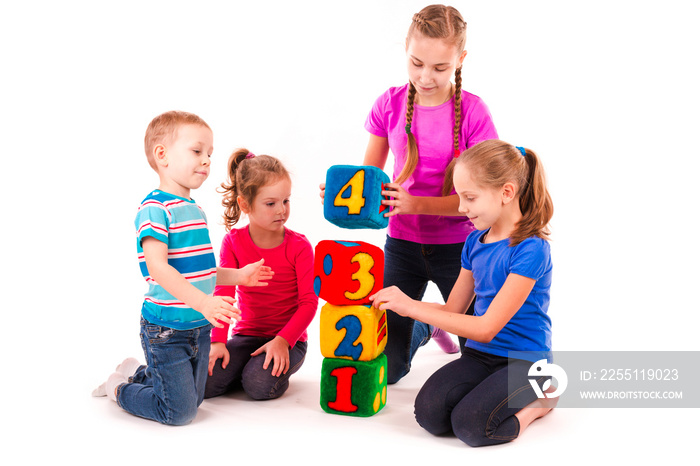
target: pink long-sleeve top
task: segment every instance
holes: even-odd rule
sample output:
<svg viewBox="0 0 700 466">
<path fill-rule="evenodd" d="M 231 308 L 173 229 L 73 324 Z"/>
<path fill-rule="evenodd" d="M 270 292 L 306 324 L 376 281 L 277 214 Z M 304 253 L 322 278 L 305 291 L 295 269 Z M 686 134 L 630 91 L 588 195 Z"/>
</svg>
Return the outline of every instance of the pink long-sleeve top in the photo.
<svg viewBox="0 0 700 466">
<path fill-rule="evenodd" d="M 231 331 L 235 334 L 273 338 L 278 335 L 284 338 L 290 346 L 294 346 L 296 341 L 307 341 L 307 328 L 313 319 L 318 306 L 318 299 L 313 288 L 313 248 L 306 237 L 287 228 L 282 245 L 269 249 L 261 249 L 254 244 L 247 227 L 231 230 L 223 239 L 220 254 L 220 267 L 240 268 L 264 258 L 266 266 L 271 267 L 274 274 L 267 286 L 258 287 L 234 286 L 217 286 L 214 295 L 235 297 L 238 301 L 236 305 L 241 311 L 242 318 Z M 229 324 L 221 328 L 212 328 L 211 342 L 226 342 L 229 334 Z"/>
</svg>

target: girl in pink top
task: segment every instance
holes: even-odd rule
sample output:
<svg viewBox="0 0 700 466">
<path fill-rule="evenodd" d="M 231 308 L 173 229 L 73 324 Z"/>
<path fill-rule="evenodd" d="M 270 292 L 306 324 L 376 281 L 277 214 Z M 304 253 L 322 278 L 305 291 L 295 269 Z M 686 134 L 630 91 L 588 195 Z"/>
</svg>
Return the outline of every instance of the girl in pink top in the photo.
<svg viewBox="0 0 700 466">
<path fill-rule="evenodd" d="M 442 5 L 430 5 L 414 15 L 406 40 L 406 51 L 409 83 L 402 86 L 390 88 L 377 99 L 365 123 L 370 136 L 363 163 L 384 169 L 390 149 L 394 157 L 393 180 L 381 194 L 394 198 L 382 203 L 393 208 L 385 215 L 390 218 L 385 249 L 385 267 L 384 286 L 396 285 L 412 299 L 421 300 L 430 280 L 435 283 L 446 301 L 460 271 L 459 255 L 465 240 L 474 227 L 466 217 L 458 212 L 459 201 L 455 193 L 444 197 L 441 192 L 446 173 L 454 158 L 467 148 L 485 140 L 498 138 L 488 109 L 480 98 L 462 89 L 462 63 L 466 56 L 466 24 L 456 9 Z M 409 372 L 412 360 L 418 348 L 434 338 L 445 352 L 460 351 L 449 335 L 436 327 L 388 311 L 388 340 L 385 352 L 388 359 L 388 383 L 395 383 Z"/>
<path fill-rule="evenodd" d="M 254 399 L 272 399 L 281 396 L 288 388 L 290 376 L 298 370 L 304 361 L 307 348 L 307 328 L 316 313 L 318 299 L 313 289 L 313 248 L 305 236 L 284 227 L 290 212 L 291 178 L 278 159 L 265 155 L 255 156 L 244 148 L 233 153 L 229 160 L 229 181 L 221 185 L 224 190 L 225 223 L 228 233 L 223 239 L 220 255 L 221 264 L 249 264 L 263 259 L 275 274 L 265 287 L 217 286 L 214 295 L 237 297 L 242 319 L 234 327 L 229 339 L 229 325 L 213 330 L 205 398 L 210 398 L 241 388 Z M 239 220 L 242 212 L 248 216 L 249 226 L 237 229 L 232 228 Z"/>
</svg>

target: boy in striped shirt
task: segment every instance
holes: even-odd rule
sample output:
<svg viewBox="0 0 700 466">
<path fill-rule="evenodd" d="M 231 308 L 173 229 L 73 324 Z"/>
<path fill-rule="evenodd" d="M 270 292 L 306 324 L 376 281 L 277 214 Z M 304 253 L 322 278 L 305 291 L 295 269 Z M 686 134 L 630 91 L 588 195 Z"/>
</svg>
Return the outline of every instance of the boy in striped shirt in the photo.
<svg viewBox="0 0 700 466">
<path fill-rule="evenodd" d="M 145 295 L 141 313 L 141 338 L 147 364 L 142 366 L 133 358 L 126 359 L 106 381 L 92 393 L 96 396 L 107 396 L 129 413 L 170 425 L 183 425 L 191 421 L 203 399 L 207 373 L 211 328 L 240 319 L 240 311 L 233 306 L 236 300 L 225 296 L 212 296 L 215 285 L 263 286 L 273 273 L 260 261 L 238 269 L 218 268 L 211 244 L 204 211 L 190 198 L 190 191 L 199 188 L 209 175 L 210 159 L 213 149 L 213 135 L 209 126 L 199 117 L 191 113 L 171 111 L 154 118 L 146 130 L 145 147 L 148 162 L 159 175 L 160 185 L 143 200 L 136 217 L 137 251 L 141 271 L 149 287 Z"/>
</svg>

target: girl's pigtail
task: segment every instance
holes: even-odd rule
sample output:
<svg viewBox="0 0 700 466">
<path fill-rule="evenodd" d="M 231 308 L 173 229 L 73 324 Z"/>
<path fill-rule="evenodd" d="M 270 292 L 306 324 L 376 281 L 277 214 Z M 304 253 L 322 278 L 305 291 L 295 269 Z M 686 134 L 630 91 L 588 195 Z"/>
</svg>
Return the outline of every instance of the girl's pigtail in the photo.
<svg viewBox="0 0 700 466">
<path fill-rule="evenodd" d="M 246 149 L 241 148 L 233 152 L 229 158 L 228 163 L 228 176 L 226 182 L 222 183 L 219 192 L 223 193 L 223 197 L 222 204 L 224 208 L 223 220 L 225 228 L 227 232 L 239 221 L 241 214 L 241 209 L 237 202 L 238 192 L 238 188 L 236 185 L 236 177 L 237 171 L 241 163 L 250 152 Z"/>
<path fill-rule="evenodd" d="M 453 177 L 455 164 L 460 154 L 459 145 L 459 138 L 461 131 L 461 118 L 462 114 L 461 107 L 462 96 L 461 89 L 461 85 L 462 81 L 461 76 L 461 67 L 455 69 L 455 83 L 454 106 L 454 119 L 455 121 L 453 129 L 453 142 L 454 156 L 446 169 L 443 183 L 442 196 L 446 196 L 450 195 L 453 189 Z"/>
<path fill-rule="evenodd" d="M 553 203 L 546 186 L 546 178 L 541 162 L 535 153 L 528 149 L 524 149 L 525 153 L 524 158 L 528 167 L 527 181 L 522 185 L 519 201 L 522 218 L 518 223 L 515 230 L 511 236 L 511 244 L 516 245 L 531 236 L 536 236 L 546 240 L 550 234 L 548 225 L 553 215 Z"/>
<path fill-rule="evenodd" d="M 405 128 L 407 135 L 407 143 L 406 160 L 402 170 L 394 182 L 399 184 L 402 183 L 411 176 L 417 165 L 418 161 L 418 149 L 416 141 L 411 128 L 414 110 L 414 104 L 416 92 L 416 87 L 410 82 L 408 93 L 406 115 L 406 124 Z"/>
<path fill-rule="evenodd" d="M 454 117 L 453 138 L 454 158 L 458 157 L 460 153 L 459 146 L 459 138 L 461 130 L 461 124 L 462 110 L 461 106 L 462 100 L 461 86 L 462 82 L 461 75 L 461 66 L 455 69 L 455 82 L 454 105 Z"/>
<path fill-rule="evenodd" d="M 454 171 L 458 158 L 454 156 L 446 169 L 443 182 L 442 196 L 447 196 L 451 194 L 454 188 L 454 184 L 453 179 Z"/>
</svg>

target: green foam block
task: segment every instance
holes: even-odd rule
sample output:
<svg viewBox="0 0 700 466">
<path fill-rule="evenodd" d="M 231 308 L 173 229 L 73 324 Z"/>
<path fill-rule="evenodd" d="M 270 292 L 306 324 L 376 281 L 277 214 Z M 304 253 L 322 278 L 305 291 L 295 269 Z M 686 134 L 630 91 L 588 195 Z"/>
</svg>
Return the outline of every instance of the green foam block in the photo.
<svg viewBox="0 0 700 466">
<path fill-rule="evenodd" d="M 382 353 L 377 358 L 370 361 L 356 361 L 332 358 L 324 358 L 322 365 L 320 403 L 323 410 L 329 413 L 352 416 L 365 417 L 372 416 L 381 410 L 386 404 L 387 382 L 387 357 Z"/>
</svg>

